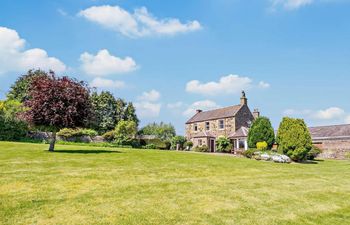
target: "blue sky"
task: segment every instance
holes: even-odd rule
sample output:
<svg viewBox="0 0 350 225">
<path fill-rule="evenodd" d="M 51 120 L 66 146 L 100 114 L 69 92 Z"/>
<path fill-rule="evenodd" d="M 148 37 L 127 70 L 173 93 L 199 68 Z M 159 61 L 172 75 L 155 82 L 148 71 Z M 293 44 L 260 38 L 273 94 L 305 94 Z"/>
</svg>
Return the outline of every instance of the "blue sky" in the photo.
<svg viewBox="0 0 350 225">
<path fill-rule="evenodd" d="M 154 0 L 150 1 L 136 0 L 54 0 L 50 1 L 38 0 L 1 0 L 0 8 L 0 98 L 4 98 L 4 94 L 17 77 L 30 68 L 54 69 L 61 75 L 66 74 L 88 82 L 92 85 L 113 92 L 117 97 L 121 97 L 136 104 L 142 125 L 155 121 L 172 122 L 179 133 L 183 133 L 184 123 L 196 108 L 207 109 L 238 104 L 241 90 L 246 90 L 251 109 L 259 108 L 263 115 L 270 117 L 276 128 L 283 116 L 301 117 L 305 119 L 310 126 L 345 123 L 350 123 L 350 107 L 348 97 L 350 93 L 350 1 L 344 0 L 190 0 L 168 1 Z"/>
</svg>

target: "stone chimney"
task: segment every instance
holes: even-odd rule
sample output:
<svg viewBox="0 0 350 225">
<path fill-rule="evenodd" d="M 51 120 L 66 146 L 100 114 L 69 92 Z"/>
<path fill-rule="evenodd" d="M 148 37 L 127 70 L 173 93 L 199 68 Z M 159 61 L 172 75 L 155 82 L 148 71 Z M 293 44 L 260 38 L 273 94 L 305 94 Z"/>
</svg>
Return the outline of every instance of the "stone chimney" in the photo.
<svg viewBox="0 0 350 225">
<path fill-rule="evenodd" d="M 196 114 L 201 113 L 203 111 L 201 109 L 197 109 L 196 112 Z"/>
<path fill-rule="evenodd" d="M 256 120 L 258 117 L 260 117 L 260 114 L 259 109 L 254 109 L 253 116 Z"/>
<path fill-rule="evenodd" d="M 248 99 L 246 97 L 245 91 L 242 91 L 242 97 L 240 99 L 240 104 L 243 105 L 247 105 L 248 101 Z"/>
</svg>

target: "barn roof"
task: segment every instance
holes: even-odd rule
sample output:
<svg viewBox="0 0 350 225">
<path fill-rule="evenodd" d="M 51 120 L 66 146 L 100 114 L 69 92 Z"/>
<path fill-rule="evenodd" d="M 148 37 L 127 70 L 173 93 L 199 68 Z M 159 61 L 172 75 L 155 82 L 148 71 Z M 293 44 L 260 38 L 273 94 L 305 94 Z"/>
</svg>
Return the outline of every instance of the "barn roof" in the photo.
<svg viewBox="0 0 350 225">
<path fill-rule="evenodd" d="M 344 138 L 350 138 L 350 124 L 346 124 L 342 125 L 335 125 L 327 126 L 311 127 L 309 128 L 311 135 L 314 140 L 319 139 L 325 139 Z"/>
<path fill-rule="evenodd" d="M 201 122 L 211 120 L 225 118 L 232 117 L 236 115 L 239 110 L 242 106 L 243 105 L 233 105 L 235 106 L 224 107 L 226 108 L 221 108 L 213 110 L 199 112 L 196 114 L 185 123 L 187 124 L 197 122 Z"/>
</svg>

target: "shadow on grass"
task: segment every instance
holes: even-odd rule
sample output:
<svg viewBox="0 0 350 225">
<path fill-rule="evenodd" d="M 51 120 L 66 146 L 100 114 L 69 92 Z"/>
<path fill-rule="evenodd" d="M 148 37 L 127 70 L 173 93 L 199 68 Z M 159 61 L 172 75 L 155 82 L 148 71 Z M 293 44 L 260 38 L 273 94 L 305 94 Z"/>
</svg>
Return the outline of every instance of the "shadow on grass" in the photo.
<svg viewBox="0 0 350 225">
<path fill-rule="evenodd" d="M 98 150 L 56 150 L 53 152 L 51 153 L 59 153 L 76 154 L 108 154 L 123 153 L 119 151 L 118 151 Z"/>
<path fill-rule="evenodd" d="M 320 161 L 316 160 L 309 160 L 302 162 L 297 162 L 300 164 L 319 164 Z"/>
</svg>

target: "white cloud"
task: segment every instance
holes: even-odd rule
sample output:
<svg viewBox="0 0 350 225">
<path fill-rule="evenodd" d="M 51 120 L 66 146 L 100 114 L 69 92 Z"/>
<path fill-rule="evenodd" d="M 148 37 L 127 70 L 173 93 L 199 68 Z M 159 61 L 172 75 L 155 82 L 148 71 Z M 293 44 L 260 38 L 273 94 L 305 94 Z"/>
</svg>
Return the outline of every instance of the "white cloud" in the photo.
<svg viewBox="0 0 350 225">
<path fill-rule="evenodd" d="M 346 115 L 345 111 L 342 109 L 338 107 L 332 107 L 322 110 L 315 110 L 317 111 L 307 109 L 305 110 L 301 110 L 289 109 L 284 111 L 284 114 L 288 116 L 296 116 L 305 117 L 310 119 L 321 120 L 329 120 L 344 119 L 344 118 Z"/>
<path fill-rule="evenodd" d="M 104 76 L 114 74 L 118 74 L 130 72 L 137 68 L 136 62 L 130 57 L 125 57 L 124 59 L 111 55 L 106 49 L 102 49 L 95 55 L 85 52 L 80 56 L 80 60 L 82 64 L 81 67 L 84 72 L 89 75 L 96 76 Z"/>
<path fill-rule="evenodd" d="M 301 7 L 312 4 L 315 1 L 313 0 L 270 0 L 272 9 L 277 9 L 275 8 L 281 7 L 287 10 L 295 10 Z"/>
<path fill-rule="evenodd" d="M 123 35 L 130 37 L 140 37 L 156 35 L 174 35 L 178 33 L 184 33 L 194 31 L 201 29 L 200 23 L 196 20 L 185 23 L 180 22 L 180 20 L 175 18 L 171 18 L 159 19 L 155 17 L 150 13 L 148 11 L 146 7 L 135 9 L 133 14 L 118 6 L 102 5 L 104 6 L 94 6 L 86 9 L 79 12 L 78 15 L 83 17 L 88 20 L 96 23 L 106 28 L 120 33 Z"/>
<path fill-rule="evenodd" d="M 260 81 L 258 85 L 259 88 L 265 89 L 270 88 L 271 85 L 269 83 L 262 81 Z"/>
<path fill-rule="evenodd" d="M 345 115 L 345 111 L 343 109 L 336 107 L 331 107 L 329 108 L 324 110 L 320 110 L 316 112 L 313 116 L 315 119 L 326 120 L 337 119 L 341 118 Z"/>
<path fill-rule="evenodd" d="M 159 92 L 153 89 L 154 90 L 152 90 L 148 92 L 143 92 L 143 94 L 137 98 L 139 99 L 137 100 L 143 101 L 147 101 L 151 102 L 158 101 L 160 99 L 161 95 Z"/>
<path fill-rule="evenodd" d="M 90 84 L 91 87 L 101 88 L 114 89 L 120 89 L 125 87 L 125 83 L 121 81 L 116 81 L 108 79 L 105 79 L 97 77 L 97 78 L 94 79 Z"/>
<path fill-rule="evenodd" d="M 155 103 L 144 101 L 142 102 L 137 102 L 135 103 L 136 111 L 139 117 L 142 118 L 151 118 L 158 117 L 160 113 L 161 108 L 161 104 L 159 103 Z"/>
<path fill-rule="evenodd" d="M 345 119 L 345 123 L 350 124 L 350 115 L 348 115 Z"/>
<path fill-rule="evenodd" d="M 284 111 L 283 114 L 287 116 L 306 116 L 312 114 L 312 111 L 307 109 L 305 110 L 298 110 L 292 109 L 288 109 Z"/>
<path fill-rule="evenodd" d="M 246 77 L 242 77 L 238 75 L 232 75 L 232 74 L 227 76 L 221 77 L 219 81 L 217 82 L 212 81 L 212 82 L 205 83 L 201 83 L 201 82 L 197 80 L 193 80 L 187 83 L 186 87 L 186 91 L 192 93 L 194 93 L 206 95 L 212 95 L 227 94 L 238 93 L 243 90 L 249 89 L 252 85 L 252 81 L 250 78 Z"/>
<path fill-rule="evenodd" d="M 142 95 L 137 97 L 138 102 L 135 103 L 135 108 L 136 106 L 138 116 L 141 118 L 153 118 L 159 116 L 161 108 L 161 103 L 157 102 L 160 99 L 161 95 L 159 92 L 153 89 L 154 90 L 152 90 L 148 92 L 143 92 Z"/>
<path fill-rule="evenodd" d="M 172 109 L 176 109 L 180 108 L 184 106 L 184 103 L 180 101 L 173 103 L 171 103 L 167 104 L 167 108 Z"/>
<path fill-rule="evenodd" d="M 16 31 L 5 27 L 0 27 L 0 74 L 8 72 L 22 72 L 26 70 L 33 69 L 53 70 L 58 73 L 66 70 L 66 66 L 58 59 L 53 57 L 49 57 L 46 51 L 42 49 L 36 48 L 24 50 L 26 42 L 24 39 L 21 39 Z"/>
<path fill-rule="evenodd" d="M 199 109 L 202 110 L 208 110 L 220 108 L 220 107 L 216 102 L 209 100 L 205 100 L 201 101 L 198 101 L 191 104 L 183 113 L 183 115 L 187 117 L 192 116 L 197 112 L 195 111 Z"/>
</svg>

